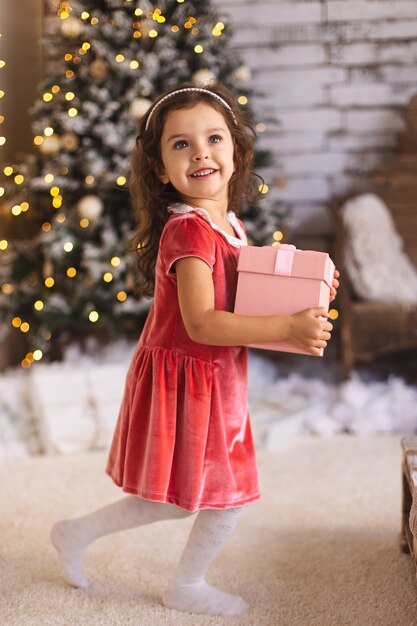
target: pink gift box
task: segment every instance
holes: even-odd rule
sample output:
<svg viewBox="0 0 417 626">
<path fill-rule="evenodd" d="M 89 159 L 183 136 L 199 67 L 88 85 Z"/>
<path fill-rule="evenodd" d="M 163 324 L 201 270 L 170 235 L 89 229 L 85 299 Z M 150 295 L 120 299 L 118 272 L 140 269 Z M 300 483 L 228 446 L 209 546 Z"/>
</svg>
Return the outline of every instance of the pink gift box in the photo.
<svg viewBox="0 0 417 626">
<path fill-rule="evenodd" d="M 245 246 L 240 249 L 238 264 L 238 280 L 234 312 L 238 314 L 254 316 L 283 315 L 290 315 L 312 307 L 323 307 L 328 310 L 330 297 L 330 293 L 335 267 L 328 254 L 316 251 L 301 251 L 290 245 L 282 244 L 278 246 L 267 246 L 261 247 Z M 294 346 L 289 341 L 251 345 L 251 347 L 304 354 L 308 353 Z"/>
</svg>

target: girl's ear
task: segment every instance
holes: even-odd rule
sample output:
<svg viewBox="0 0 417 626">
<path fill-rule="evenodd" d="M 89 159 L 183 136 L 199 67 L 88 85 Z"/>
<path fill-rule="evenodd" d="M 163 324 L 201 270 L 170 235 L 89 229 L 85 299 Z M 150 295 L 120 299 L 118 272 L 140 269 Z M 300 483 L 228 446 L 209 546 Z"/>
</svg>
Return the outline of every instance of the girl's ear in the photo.
<svg viewBox="0 0 417 626">
<path fill-rule="evenodd" d="M 155 171 L 158 178 L 163 184 L 166 184 L 170 182 L 162 163 L 158 160 L 154 159 L 151 165 L 154 170 Z"/>
<path fill-rule="evenodd" d="M 157 172 L 158 177 L 160 181 L 164 184 L 168 184 L 170 182 L 168 177 L 164 170 L 162 170 Z"/>
</svg>

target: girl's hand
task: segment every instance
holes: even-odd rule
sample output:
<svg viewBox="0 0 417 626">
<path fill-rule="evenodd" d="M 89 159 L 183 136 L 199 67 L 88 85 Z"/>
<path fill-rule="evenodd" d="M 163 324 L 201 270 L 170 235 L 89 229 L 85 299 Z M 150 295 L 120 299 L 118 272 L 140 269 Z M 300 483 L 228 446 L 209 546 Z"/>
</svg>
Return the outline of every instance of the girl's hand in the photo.
<svg viewBox="0 0 417 626">
<path fill-rule="evenodd" d="M 332 284 L 330 291 L 330 302 L 334 300 L 335 299 L 337 294 L 337 290 L 339 286 L 339 282 L 338 279 L 340 275 L 339 271 L 336 269 L 334 273 L 334 276 Z"/>
<path fill-rule="evenodd" d="M 327 321 L 328 313 L 323 307 L 315 307 L 300 312 L 291 316 L 288 340 L 296 346 L 313 355 L 319 355 L 321 349 L 326 348 L 327 344 L 331 337 L 331 332 L 333 328 L 332 324 Z"/>
</svg>

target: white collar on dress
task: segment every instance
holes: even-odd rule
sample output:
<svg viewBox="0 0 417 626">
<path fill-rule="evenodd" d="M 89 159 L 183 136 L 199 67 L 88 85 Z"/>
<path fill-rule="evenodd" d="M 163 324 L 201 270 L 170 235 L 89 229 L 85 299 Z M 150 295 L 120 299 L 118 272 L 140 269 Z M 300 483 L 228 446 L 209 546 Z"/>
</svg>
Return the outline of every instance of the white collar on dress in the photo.
<svg viewBox="0 0 417 626">
<path fill-rule="evenodd" d="M 245 233 L 234 212 L 227 212 L 227 218 L 229 222 L 239 236 L 236 237 L 224 231 L 215 224 L 213 222 L 209 214 L 205 209 L 198 207 L 194 207 L 180 203 L 169 205 L 168 210 L 171 213 L 180 214 L 184 214 L 192 212 L 198 213 L 200 215 L 207 221 L 214 230 L 222 234 L 225 238 L 232 246 L 239 247 L 247 245 L 247 238 Z"/>
</svg>

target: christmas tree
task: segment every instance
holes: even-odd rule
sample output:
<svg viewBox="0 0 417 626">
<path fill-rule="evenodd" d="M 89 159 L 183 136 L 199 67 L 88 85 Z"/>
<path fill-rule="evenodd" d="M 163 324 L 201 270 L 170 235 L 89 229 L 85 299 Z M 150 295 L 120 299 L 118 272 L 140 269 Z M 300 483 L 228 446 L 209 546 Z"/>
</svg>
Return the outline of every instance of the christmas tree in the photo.
<svg viewBox="0 0 417 626">
<path fill-rule="evenodd" d="M 134 260 L 126 253 L 133 224 L 127 183 L 130 157 L 138 119 L 147 111 L 153 99 L 168 88 L 188 81 L 201 86 L 217 78 L 230 88 L 241 106 L 250 110 L 249 69 L 227 49 L 232 30 L 217 18 L 209 0 L 161 0 L 156 7 L 146 0 L 52 0 L 60 19 L 59 28 L 43 42 L 54 57 L 48 76 L 40 86 L 39 97 L 32 110 L 35 152 L 25 157 L 19 165 L 13 164 L 4 168 L 3 207 L 18 220 L 25 220 L 26 238 L 6 242 L 0 251 L 1 269 L 0 314 L 4 331 L 22 332 L 26 339 L 22 365 L 26 367 L 43 356 L 60 357 L 63 345 L 98 331 L 110 338 L 133 331 L 137 335 L 150 303 L 136 294 Z M 241 214 L 255 243 L 264 242 L 279 225 L 279 208 L 267 211 L 247 206 Z M 265 154 L 258 154 L 258 166 L 265 165 Z"/>
</svg>

